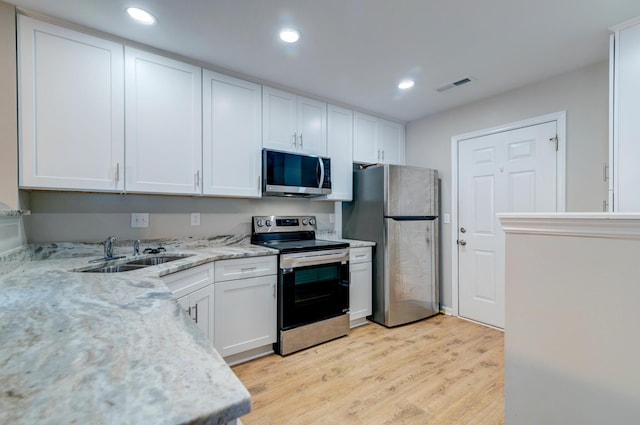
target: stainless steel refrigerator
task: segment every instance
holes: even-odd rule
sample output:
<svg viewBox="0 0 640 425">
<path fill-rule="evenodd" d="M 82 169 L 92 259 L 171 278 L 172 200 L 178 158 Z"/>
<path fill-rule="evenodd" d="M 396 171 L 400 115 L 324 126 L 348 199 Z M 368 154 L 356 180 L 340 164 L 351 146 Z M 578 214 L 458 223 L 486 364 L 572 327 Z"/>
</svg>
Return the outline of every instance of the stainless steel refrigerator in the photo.
<svg viewBox="0 0 640 425">
<path fill-rule="evenodd" d="M 419 320 L 437 314 L 439 310 L 439 209 L 438 178 L 436 170 L 415 167 L 394 165 L 378 165 L 354 172 L 354 183 L 353 202 L 343 203 L 343 237 L 376 242 L 373 266 L 373 311 L 369 319 L 386 326 L 391 327 Z"/>
</svg>

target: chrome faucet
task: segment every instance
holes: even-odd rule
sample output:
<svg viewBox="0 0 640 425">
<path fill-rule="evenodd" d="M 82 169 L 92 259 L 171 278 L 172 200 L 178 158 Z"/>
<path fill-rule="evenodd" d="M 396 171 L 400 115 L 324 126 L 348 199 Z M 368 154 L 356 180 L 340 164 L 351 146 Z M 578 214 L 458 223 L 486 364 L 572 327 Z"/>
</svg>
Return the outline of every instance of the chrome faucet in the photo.
<svg viewBox="0 0 640 425">
<path fill-rule="evenodd" d="M 104 258 L 108 260 L 112 259 L 113 257 L 113 253 L 112 248 L 113 250 L 113 245 L 116 241 L 116 237 L 114 236 L 110 236 L 105 240 L 104 245 Z"/>
<path fill-rule="evenodd" d="M 134 256 L 136 256 L 140 254 L 140 245 L 141 241 L 140 240 L 136 240 L 134 243 Z"/>
</svg>

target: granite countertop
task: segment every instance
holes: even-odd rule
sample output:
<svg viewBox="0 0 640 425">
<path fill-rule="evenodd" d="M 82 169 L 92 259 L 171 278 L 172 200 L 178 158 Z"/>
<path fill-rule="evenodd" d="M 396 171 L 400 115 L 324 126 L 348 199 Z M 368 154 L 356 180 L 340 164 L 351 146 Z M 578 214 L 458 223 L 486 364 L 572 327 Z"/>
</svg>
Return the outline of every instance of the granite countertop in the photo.
<svg viewBox="0 0 640 425">
<path fill-rule="evenodd" d="M 0 423 L 27 424 L 91 423 L 164 424 L 194 423 L 201 424 L 225 423 L 250 412 L 250 395 L 232 371 L 176 301 L 159 276 L 215 260 L 277 254 L 274 250 L 251 245 L 242 236 L 204 239 L 153 241 L 154 247 L 161 243 L 169 253 L 194 254 L 184 259 L 131 272 L 112 274 L 79 273 L 72 270 L 88 267 L 88 259 L 102 256 L 102 244 L 57 244 L 35 245 L 9 253 L 1 258 L 0 293 L 0 383 Z M 116 244 L 113 255 L 131 254 L 131 244 Z"/>
<path fill-rule="evenodd" d="M 341 238 L 337 236 L 335 232 L 317 232 L 317 239 L 331 240 L 336 241 L 345 242 L 350 244 L 350 248 L 367 247 L 372 247 L 376 245 L 376 243 L 371 241 L 365 241 L 349 239 Z"/>
</svg>

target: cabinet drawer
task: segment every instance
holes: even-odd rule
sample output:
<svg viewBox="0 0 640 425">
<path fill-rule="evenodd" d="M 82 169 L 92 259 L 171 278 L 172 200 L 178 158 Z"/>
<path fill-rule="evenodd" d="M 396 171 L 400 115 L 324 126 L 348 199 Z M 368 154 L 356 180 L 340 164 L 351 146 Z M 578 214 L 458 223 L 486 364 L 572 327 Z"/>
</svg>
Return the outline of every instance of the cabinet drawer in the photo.
<svg viewBox="0 0 640 425">
<path fill-rule="evenodd" d="M 215 262 L 215 281 L 217 282 L 233 280 L 266 275 L 272 275 L 277 273 L 277 256 L 265 256 L 257 257 L 221 260 Z"/>
<path fill-rule="evenodd" d="M 166 275 L 161 278 L 168 288 L 172 291 L 176 298 L 189 294 L 214 282 L 214 263 L 212 262 L 182 271 Z"/>
<path fill-rule="evenodd" d="M 350 263 L 357 263 L 368 262 L 372 261 L 372 251 L 371 247 L 361 247 L 357 248 L 350 248 Z"/>
</svg>

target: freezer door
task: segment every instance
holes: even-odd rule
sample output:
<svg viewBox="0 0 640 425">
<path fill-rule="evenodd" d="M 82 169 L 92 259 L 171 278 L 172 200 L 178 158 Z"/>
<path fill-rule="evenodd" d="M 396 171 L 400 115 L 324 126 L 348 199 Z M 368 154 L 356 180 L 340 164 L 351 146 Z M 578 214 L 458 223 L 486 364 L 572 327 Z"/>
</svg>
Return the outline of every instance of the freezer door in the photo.
<svg viewBox="0 0 640 425">
<path fill-rule="evenodd" d="M 406 221 L 387 218 L 385 224 L 384 269 L 385 305 L 385 325 L 394 326 L 422 319 L 438 313 L 439 307 L 437 233 L 438 219 L 428 220 Z"/>
<path fill-rule="evenodd" d="M 385 165 L 385 193 L 385 210 L 384 215 L 389 217 L 396 216 L 438 216 L 438 184 L 437 171 L 435 170 L 417 167 L 394 165 Z"/>
</svg>

